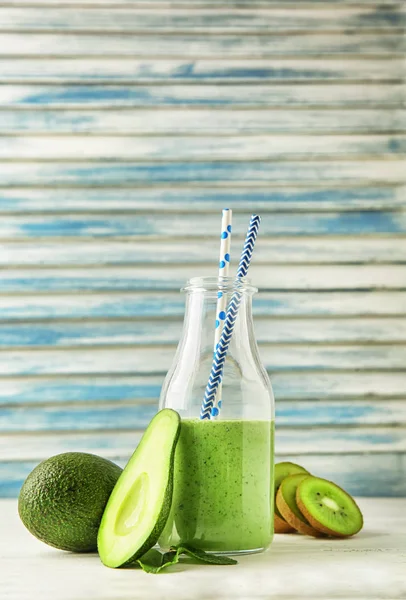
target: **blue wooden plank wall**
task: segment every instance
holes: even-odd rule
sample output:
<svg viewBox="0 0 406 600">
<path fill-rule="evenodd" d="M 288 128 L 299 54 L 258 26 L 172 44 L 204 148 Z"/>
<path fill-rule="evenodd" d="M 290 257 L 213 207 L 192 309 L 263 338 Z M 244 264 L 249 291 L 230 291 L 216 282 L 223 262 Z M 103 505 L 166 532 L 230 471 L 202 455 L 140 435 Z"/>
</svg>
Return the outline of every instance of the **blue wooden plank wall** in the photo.
<svg viewBox="0 0 406 600">
<path fill-rule="evenodd" d="M 403 3 L 387 0 L 337 0 L 296 2 L 292 0 L 118 0 L 7 0 L 0 7 L 0 496 L 15 496 L 23 479 L 39 460 L 66 450 L 88 450 L 124 463 L 156 409 L 161 383 L 175 351 L 183 313 L 183 299 L 177 290 L 189 276 L 214 273 L 220 208 L 234 208 L 234 245 L 239 248 L 251 211 L 259 211 L 264 218 L 251 275 L 262 291 L 255 304 L 258 338 L 263 359 L 271 376 L 277 400 L 277 458 L 293 459 L 363 495 L 406 495 L 406 206 L 405 17 Z"/>
</svg>

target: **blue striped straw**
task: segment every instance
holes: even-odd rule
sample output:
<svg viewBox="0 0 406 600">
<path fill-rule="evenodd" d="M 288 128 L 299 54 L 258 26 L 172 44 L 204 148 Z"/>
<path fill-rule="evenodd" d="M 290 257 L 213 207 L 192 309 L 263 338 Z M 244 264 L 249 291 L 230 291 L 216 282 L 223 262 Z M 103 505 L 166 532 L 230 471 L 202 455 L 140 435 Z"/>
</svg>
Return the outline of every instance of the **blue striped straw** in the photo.
<svg viewBox="0 0 406 600">
<path fill-rule="evenodd" d="M 219 278 L 225 277 L 229 276 L 230 257 L 231 245 L 232 219 L 232 210 L 227 208 L 222 211 L 219 269 Z M 217 302 L 215 327 L 214 344 L 213 357 L 222 334 L 224 322 L 226 317 L 227 301 L 227 295 L 219 290 Z M 213 403 L 211 416 L 213 421 L 219 413 L 221 406 L 222 387 L 220 382 Z"/>
<path fill-rule="evenodd" d="M 218 387 L 222 380 L 223 374 L 223 369 L 226 357 L 242 298 L 242 294 L 240 290 L 236 289 L 231 299 L 224 324 L 223 331 L 214 356 L 211 372 L 205 392 L 200 414 L 200 420 L 210 419 L 214 401 Z M 237 273 L 237 281 L 241 278 L 246 276 L 248 271 L 260 223 L 260 217 L 257 215 L 252 215 L 240 261 Z"/>
</svg>

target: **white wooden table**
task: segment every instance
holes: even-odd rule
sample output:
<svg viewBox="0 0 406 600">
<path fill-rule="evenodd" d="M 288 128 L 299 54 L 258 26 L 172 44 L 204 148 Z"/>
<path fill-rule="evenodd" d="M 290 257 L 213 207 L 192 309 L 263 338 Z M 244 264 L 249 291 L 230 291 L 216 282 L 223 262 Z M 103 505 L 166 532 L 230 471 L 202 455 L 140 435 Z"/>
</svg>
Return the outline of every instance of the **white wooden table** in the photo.
<svg viewBox="0 0 406 600">
<path fill-rule="evenodd" d="M 230 567 L 190 565 L 178 565 L 158 575 L 149 575 L 137 570 L 114 570 L 103 567 L 96 555 L 75 555 L 49 548 L 32 537 L 24 528 L 18 518 L 16 501 L 0 500 L 0 600 L 84 600 L 159 599 L 193 600 L 279 598 L 285 600 L 312 599 L 362 599 L 406 599 L 406 499 L 361 499 L 360 504 L 364 512 L 366 525 L 362 533 L 353 539 L 343 540 L 318 540 L 298 535 L 277 535 L 271 550 L 261 555 L 241 557 L 237 566 Z"/>
</svg>

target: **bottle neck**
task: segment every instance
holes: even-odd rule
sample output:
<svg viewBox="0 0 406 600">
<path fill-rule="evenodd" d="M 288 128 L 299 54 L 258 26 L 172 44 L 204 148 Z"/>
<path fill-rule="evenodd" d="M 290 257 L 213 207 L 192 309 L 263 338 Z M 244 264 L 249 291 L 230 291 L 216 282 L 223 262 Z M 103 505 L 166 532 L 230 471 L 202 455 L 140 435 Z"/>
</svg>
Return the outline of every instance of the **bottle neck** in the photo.
<svg viewBox="0 0 406 600">
<path fill-rule="evenodd" d="M 212 367 L 218 306 L 218 288 L 214 286 L 189 286 L 184 289 L 187 291 L 185 316 L 182 336 L 171 368 L 168 373 L 161 391 L 160 407 L 166 406 L 177 410 L 183 418 L 198 418 Z M 226 310 L 236 289 L 240 300 L 237 315 L 222 371 L 221 405 L 221 419 L 272 419 L 272 392 L 266 372 L 261 362 L 255 339 L 252 314 L 252 298 L 254 287 L 237 284 L 223 287 L 220 291 L 225 294 Z"/>
<path fill-rule="evenodd" d="M 215 344 L 216 323 L 221 328 L 224 321 L 219 323 L 218 314 L 218 295 L 210 290 L 188 290 L 187 295 L 183 332 L 184 352 L 200 353 L 213 352 Z M 238 349 L 244 348 L 246 352 L 256 350 L 256 345 L 253 326 L 252 307 L 252 292 L 240 291 L 240 302 L 228 354 L 235 354 Z M 235 290 L 231 289 L 223 292 L 225 299 L 225 313 Z"/>
</svg>

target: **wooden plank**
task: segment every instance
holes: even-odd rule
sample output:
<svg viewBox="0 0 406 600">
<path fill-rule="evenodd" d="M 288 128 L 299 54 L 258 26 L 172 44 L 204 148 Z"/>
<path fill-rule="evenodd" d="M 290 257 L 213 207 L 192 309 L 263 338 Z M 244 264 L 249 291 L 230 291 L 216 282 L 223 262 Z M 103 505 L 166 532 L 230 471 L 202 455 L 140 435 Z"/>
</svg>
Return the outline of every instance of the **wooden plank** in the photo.
<svg viewBox="0 0 406 600">
<path fill-rule="evenodd" d="M 95 347 L 122 346 L 139 344 L 154 345 L 174 345 L 180 340 L 182 324 L 181 319 L 165 320 L 164 327 L 161 320 L 154 320 L 99 321 L 84 323 L 70 322 L 15 324 L 0 324 L 0 349 L 47 347 Z M 406 342 L 406 320 L 402 318 L 367 318 L 355 319 L 295 318 L 275 319 L 257 317 L 255 321 L 256 338 L 259 343 L 312 343 L 335 342 L 347 343 L 390 342 Z"/>
<path fill-rule="evenodd" d="M 62 374 L 87 375 L 108 373 L 125 374 L 131 373 L 152 374 L 165 374 L 172 363 L 176 348 L 171 346 L 159 347 L 147 347 L 137 345 L 128 347 L 102 348 L 93 348 L 91 353 L 85 349 L 66 349 L 62 351 L 48 350 L 8 350 L 3 354 L 0 366 L 0 376 L 29 375 L 58 375 Z M 402 346 L 393 346 L 386 344 L 370 347 L 358 345 L 344 346 L 317 345 L 307 346 L 290 344 L 274 346 L 265 345 L 261 347 L 261 357 L 268 371 L 296 370 L 319 371 L 323 369 L 332 370 L 350 370 L 354 369 L 377 370 L 403 369 L 406 357 L 406 348 Z"/>
<path fill-rule="evenodd" d="M 151 106 L 182 107 L 197 106 L 223 107 L 229 109 L 235 107 L 279 107 L 284 109 L 288 107 L 299 108 L 306 107 L 319 108 L 357 108 L 392 107 L 401 108 L 404 98 L 404 86 L 397 84 L 366 83 L 362 85 L 335 83 L 333 88 L 331 83 L 293 84 L 284 83 L 280 85 L 257 82 L 253 85 L 233 84 L 221 85 L 208 83 L 189 85 L 107 85 L 17 85 L 0 86 L 0 107 L 26 107 L 60 108 L 64 110 L 68 108 L 140 107 Z"/>
<path fill-rule="evenodd" d="M 309 471 L 327 479 L 332 479 L 350 493 L 360 496 L 406 496 L 406 479 L 404 475 L 406 467 L 406 458 L 404 454 L 384 452 L 371 455 L 360 453 L 323 455 L 317 454 L 276 454 L 276 461 L 288 460 L 305 465 Z M 39 461 L 31 458 L 24 462 L 0 462 L 0 497 L 17 497 L 22 484 L 25 479 Z M 119 464 L 124 467 L 129 455 L 128 450 L 125 455 L 112 457 Z M 133 443 L 136 438 L 133 433 Z M 82 449 L 87 446 L 83 444 Z"/>
<path fill-rule="evenodd" d="M 353 495 L 366 496 L 382 496 L 386 497 L 393 496 L 406 496 L 406 455 L 401 453 L 395 454 L 382 454 L 376 453 L 372 455 L 366 454 L 337 455 L 333 454 L 317 455 L 302 455 L 298 454 L 282 455 L 277 455 L 276 460 L 286 460 L 305 465 L 309 471 L 329 480 L 333 479 L 339 485 Z"/>
<path fill-rule="evenodd" d="M 64 452 L 77 451 L 100 454 L 113 460 L 119 456 L 126 457 L 137 447 L 142 435 L 142 430 L 135 430 L 130 432 L 122 431 L 116 432 L 116 436 L 110 432 L 92 431 L 86 432 L 78 431 L 74 433 L 61 431 L 56 433 L 32 432 L 17 435 L 10 433 L 3 433 L 0 437 L 0 467 L 5 462 L 13 462 L 18 469 L 18 462 L 41 461 L 53 455 Z"/>
<path fill-rule="evenodd" d="M 1 31 L 34 31 L 71 32 L 75 31 L 98 32 L 184 32 L 218 32 L 227 33 L 258 32 L 335 31 L 352 29 L 401 31 L 404 23 L 401 7 L 348 7 L 336 6 L 333 13 L 329 8 L 297 8 L 293 11 L 289 8 L 243 8 L 233 9 L 222 7 L 213 11 L 209 8 L 192 10 L 181 8 L 172 8 L 167 11 L 156 11 L 153 7 L 136 9 L 126 8 L 115 8 L 110 6 L 90 9 L 82 8 L 79 19 L 76 7 L 64 8 L 49 8 L 45 11 L 40 8 L 0 8 Z"/>
<path fill-rule="evenodd" d="M 117 456 L 117 441 L 121 446 L 124 442 L 120 438 L 122 430 L 127 431 L 127 439 L 133 440 L 137 429 L 145 429 L 157 409 L 155 405 L 125 407 L 105 406 L 100 410 L 90 410 L 86 407 L 70 406 L 64 408 L 58 407 L 24 408 L 20 407 L 11 409 L 0 408 L 0 429 L 2 434 L 15 432 L 76 431 L 98 431 L 100 439 L 110 437 L 101 444 L 95 439 L 97 452 L 108 443 L 108 449 Z M 303 428 L 276 428 L 276 450 L 279 454 L 296 453 L 304 454 L 319 453 L 374 452 L 406 452 L 406 432 L 404 427 L 364 427 L 360 428 L 346 427 L 339 428 L 333 427 Z M 125 454 L 130 455 L 134 447 L 134 442 L 127 445 Z M 113 430 L 114 434 L 108 434 L 108 430 Z M 113 435 L 117 440 L 112 441 Z M 85 446 L 86 451 L 91 450 Z"/>
<path fill-rule="evenodd" d="M 184 309 L 184 296 L 178 293 L 163 292 L 155 293 L 104 293 L 74 295 L 68 292 L 66 295 L 34 294 L 27 296 L 7 294 L 0 297 L 0 322 L 10 322 L 64 319 L 131 319 L 135 318 L 148 319 L 159 317 L 183 317 Z M 301 291 L 303 292 L 261 292 L 254 302 L 254 313 L 256 318 L 265 316 L 284 317 L 292 316 L 299 317 L 315 317 L 394 316 L 406 314 L 406 292 L 371 291 L 365 292 L 333 292 L 329 291 L 317 292 Z"/>
<path fill-rule="evenodd" d="M 0 110 L 0 133 L 5 134 L 88 134 L 112 134 L 197 135 L 253 134 L 280 133 L 302 134 L 331 133 L 371 134 L 392 132 L 401 133 L 406 131 L 406 116 L 404 110 L 373 109 L 300 111 L 294 110 L 270 110 L 236 109 L 227 111 L 211 109 L 195 108 L 191 109 L 155 109 L 85 110 L 20 110 L 16 111 Z M 87 138 L 86 145 L 93 142 Z"/>
<path fill-rule="evenodd" d="M 0 266 L 84 266 L 155 264 L 203 264 L 211 262 L 215 258 L 212 240 L 200 239 L 198 246 L 191 243 L 191 238 L 175 240 L 165 238 L 160 241 L 123 241 L 71 240 L 65 237 L 64 241 L 30 241 L 6 243 L 0 243 Z M 255 252 L 255 264 L 295 263 L 300 264 L 321 264 L 402 263 L 406 262 L 406 239 L 399 237 L 361 237 L 357 239 L 342 238 L 338 243 L 337 238 L 280 237 L 276 239 L 262 238 Z M 241 235 L 233 237 L 235 245 L 242 244 Z"/>
<path fill-rule="evenodd" d="M 29 409 L 18 407 L 0 409 L 0 431 L 5 432 L 77 431 L 99 431 L 101 439 L 106 435 L 100 431 L 114 430 L 114 436 L 120 438 L 119 430 L 135 430 L 145 429 L 157 409 L 155 405 L 111 406 L 104 405 L 101 409 L 93 407 L 92 409 L 75 405 L 64 408 L 51 406 Z M 406 452 L 405 429 L 385 427 L 337 428 L 333 427 L 318 427 L 316 437 L 314 428 L 308 429 L 293 428 L 284 429 L 278 428 L 276 435 L 276 449 L 278 453 L 316 453 L 371 452 L 393 451 Z M 126 453 L 130 454 L 135 444 L 128 444 Z M 366 406 L 358 412 L 367 412 Z M 282 423 L 287 419 L 281 418 Z M 135 435 L 131 433 L 131 440 Z"/>
<path fill-rule="evenodd" d="M 80 189 L 53 189 L 0 188 L 0 214 L 12 213 L 21 214 L 46 212 L 55 213 L 89 213 L 111 211 L 115 213 L 135 211 L 147 211 L 152 214 L 163 212 L 187 212 L 192 208 L 194 213 L 217 212 L 227 205 L 237 211 L 246 210 L 248 198 L 250 210 L 261 214 L 278 211 L 284 213 L 297 210 L 301 212 L 377 210 L 388 211 L 404 207 L 406 202 L 406 188 L 402 186 L 393 186 L 383 185 L 371 187 L 278 188 L 265 187 L 261 189 L 247 187 L 242 183 L 241 187 L 193 188 L 185 189 L 177 187 L 152 187 L 133 189 L 103 189 L 93 190 L 84 188 Z"/>
<path fill-rule="evenodd" d="M 237 161 L 231 162 L 205 162 L 147 163 L 100 162 L 96 164 L 80 162 L 48 163 L 0 163 L 0 181 L 2 186 L 20 187 L 23 180 L 25 186 L 64 186 L 81 187 L 85 186 L 102 187 L 122 187 L 148 184 L 152 185 L 173 183 L 180 184 L 225 184 L 243 182 L 245 186 L 280 185 L 311 184 L 324 186 L 328 183 L 339 183 L 343 185 L 378 184 L 393 184 L 406 182 L 406 173 L 403 160 L 392 160 L 388 161 L 376 160 L 348 161 L 340 160 L 330 161 L 252 162 Z"/>
<path fill-rule="evenodd" d="M 72 378 L 68 377 L 44 378 L 29 377 L 25 378 L 8 378 L 3 380 L 0 389 L 1 404 L 5 405 L 43 402 L 44 404 L 61 402 L 116 401 L 130 400 L 134 402 L 138 399 L 156 401 L 159 396 L 164 376 L 139 376 L 106 378 L 105 375 L 95 378 Z"/>
<path fill-rule="evenodd" d="M 46 377 L 42 376 L 2 377 L 0 389 L 0 404 L 6 406 L 29 404 L 51 404 L 75 402 L 86 403 L 97 403 L 126 401 L 135 402 L 139 400 L 156 402 L 159 397 L 164 375 L 108 376 L 104 373 L 96 377 L 72 376 L 62 376 Z M 277 402 L 289 400 L 300 402 L 306 400 L 339 400 L 347 399 L 352 401 L 356 399 L 403 399 L 405 395 L 406 374 L 401 372 L 381 372 L 307 372 L 271 373 L 271 380 Z"/>
<path fill-rule="evenodd" d="M 346 444 L 350 441 L 355 447 L 351 451 L 405 451 L 404 439 L 405 429 L 393 429 L 388 425 L 394 425 L 398 428 L 406 425 L 406 400 L 368 402 L 364 401 L 330 402 L 324 403 L 303 401 L 299 403 L 283 402 L 276 406 L 277 441 L 284 443 L 289 447 L 279 448 L 279 452 L 341 452 L 346 450 Z M 76 431 L 143 430 L 157 411 L 156 404 L 138 404 L 126 405 L 115 403 L 101 405 L 81 406 L 75 405 L 31 407 L 0 407 L 0 428 L 2 440 L 0 444 L 0 460 L 9 460 L 11 455 L 14 460 L 22 455 L 26 459 L 33 456 L 29 452 L 24 437 L 22 449 L 19 440 L 9 436 L 3 438 L 3 433 L 20 432 L 33 432 Z M 350 430 L 347 426 L 362 426 L 357 429 Z M 387 447 L 392 439 L 394 444 L 393 448 Z M 326 448 L 329 438 L 331 443 L 330 449 Z M 126 447 L 131 453 L 131 444 Z M 35 444 L 31 451 L 35 451 Z"/>
<path fill-rule="evenodd" d="M 304 437 L 302 427 L 308 427 L 312 430 L 315 426 L 337 428 L 337 432 L 333 430 L 332 441 L 333 448 L 326 452 L 334 452 L 336 436 L 340 439 L 341 428 L 344 432 L 346 426 L 359 426 L 358 434 L 361 442 L 367 439 L 369 428 L 365 430 L 365 426 L 375 425 L 377 437 L 381 434 L 383 442 L 384 432 L 390 434 L 390 427 L 381 430 L 383 426 L 406 426 L 406 400 L 398 400 L 385 400 L 359 401 L 355 400 L 341 401 L 316 402 L 312 401 L 290 402 L 289 401 L 276 403 L 276 415 L 277 435 L 279 439 L 283 437 L 285 442 L 292 437 L 291 445 L 295 443 L 294 436 L 297 431 L 298 441 L 303 441 Z M 306 432 L 308 436 L 308 445 L 312 442 L 310 432 Z M 313 438 L 316 447 L 318 437 L 317 432 L 313 431 L 316 435 L 316 442 Z M 305 452 L 304 448 L 299 452 Z M 296 431 L 292 428 L 297 427 Z"/>
<path fill-rule="evenodd" d="M 163 136 L 138 137 L 130 136 L 84 136 L 79 135 L 49 136 L 0 136 L 0 159 L 7 160 L 69 161 L 75 160 L 90 161 L 144 161 L 153 160 L 162 161 L 239 160 L 293 160 L 338 157 L 336 158 L 391 157 L 406 155 L 406 135 L 387 134 L 373 135 L 336 135 L 332 136 L 310 135 L 258 135 L 217 137 L 209 136 Z"/>
<path fill-rule="evenodd" d="M 142 431 L 138 430 L 126 431 L 88 431 L 84 432 L 79 429 L 74 432 L 65 431 L 61 429 L 56 432 L 49 431 L 45 432 L 41 431 L 35 432 L 27 431 L 19 434 L 3 432 L 0 438 L 0 470 L 2 463 L 10 461 L 17 465 L 19 461 L 41 461 L 51 456 L 65 452 L 88 452 L 100 455 L 115 461 L 119 457 L 125 461 L 131 454 L 141 439 Z M 287 453 L 296 453 L 302 457 L 299 463 L 307 466 L 308 457 L 312 451 L 314 455 L 341 456 L 347 452 L 364 452 L 365 443 L 369 444 L 367 451 L 374 453 L 372 463 L 380 452 L 391 452 L 390 448 L 376 448 L 374 442 L 378 445 L 385 443 L 393 434 L 393 430 L 386 428 L 369 428 L 354 430 L 346 428 L 341 431 L 337 428 L 327 428 L 317 430 L 325 447 L 320 449 L 315 443 L 315 433 L 311 438 L 312 431 L 297 428 L 288 430 L 278 428 L 277 433 L 278 442 L 277 449 L 278 454 Z M 301 438 L 304 443 L 303 448 L 297 449 Z M 331 433 L 332 443 L 328 448 L 328 437 Z M 332 470 L 329 477 L 332 478 Z"/>
<path fill-rule="evenodd" d="M 93 415 L 86 407 L 70 406 L 55 408 L 51 406 L 36 408 L 31 407 L 29 413 L 23 407 L 0 408 L 0 431 L 53 431 L 86 430 L 119 429 L 145 429 L 157 410 L 156 405 L 134 405 L 130 407 L 122 407 L 122 415 L 127 414 L 127 426 L 120 420 L 120 407 L 106 406 L 105 412 L 96 411 Z"/>
<path fill-rule="evenodd" d="M 347 398 L 354 402 L 355 397 L 373 399 L 384 397 L 389 398 L 393 397 L 402 398 L 402 384 L 404 387 L 406 378 L 404 373 L 391 373 L 378 372 L 368 373 L 364 372 L 352 373 L 304 373 L 270 373 L 274 393 L 277 401 L 290 399 L 299 402 L 306 399 L 334 399 Z"/>
<path fill-rule="evenodd" d="M 275 439 L 275 449 L 278 454 L 304 454 L 352 452 L 406 452 L 406 443 L 405 428 L 364 427 L 360 428 L 320 428 L 316 430 L 312 428 L 302 430 L 298 429 L 277 429 Z M 315 431 L 318 432 L 315 440 Z"/>
<path fill-rule="evenodd" d="M 114 3 L 114 7 L 125 6 L 136 8 L 178 7 L 187 6 L 191 11 L 195 8 L 214 7 L 254 8 L 261 8 L 272 6 L 281 7 L 285 5 L 294 5 L 296 0 L 196 0 L 192 6 L 188 0 L 118 0 Z M 87 6 L 91 7 L 109 5 L 113 4 L 111 0 L 8 0 L 1 4 L 5 6 L 39 6 L 44 7 L 55 6 L 78 6 L 83 7 Z M 398 0 L 306 0 L 305 4 L 308 9 L 319 9 L 321 4 L 325 4 L 324 9 L 329 8 L 333 9 L 342 5 L 344 6 L 349 5 L 362 6 L 367 5 L 377 7 L 400 7 L 402 3 Z"/>
<path fill-rule="evenodd" d="M 113 214 L 101 214 L 78 215 L 74 213 L 69 215 L 30 215 L 24 216 L 4 215 L 0 222 L 0 240 L 14 240 L 44 238 L 76 238 L 104 238 L 115 238 L 138 239 L 142 237 L 154 239 L 163 236 L 170 238 L 175 241 L 174 233 L 186 238 L 195 237 L 202 237 L 213 242 L 217 240 L 218 214 L 201 214 L 197 220 L 193 214 L 158 214 L 150 215 L 140 214 L 136 215 L 130 214 L 117 216 Z M 375 211 L 374 212 L 322 213 L 277 213 L 262 220 L 260 233 L 264 236 L 295 236 L 302 237 L 309 236 L 395 234 L 404 234 L 406 230 L 406 212 Z M 251 213 L 240 213 L 235 221 L 233 229 L 237 236 L 244 236 Z M 214 248 L 208 255 L 209 262 L 215 260 Z M 321 250 L 323 245 L 323 239 L 318 241 Z M 293 248 L 291 258 L 296 253 Z M 265 242 L 264 249 L 270 246 Z M 286 261 L 290 261 L 289 252 Z"/>
<path fill-rule="evenodd" d="M 294 5 L 296 0 L 196 0 L 192 6 L 188 0 L 118 0 L 113 4 L 116 8 L 120 6 L 126 7 L 139 8 L 178 7 L 187 6 L 191 11 L 195 8 L 215 7 L 252 8 L 250 9 L 265 8 L 272 6 L 281 7 L 285 5 Z M 7 0 L 1 4 L 5 6 L 36 6 L 41 7 L 64 6 L 97 7 L 112 4 L 112 0 Z M 320 9 L 320 4 L 324 4 L 325 9 L 329 8 L 333 9 L 339 6 L 349 6 L 353 5 L 358 6 L 390 7 L 399 8 L 402 3 L 398 0 L 306 0 L 305 4 L 308 9 Z"/>
<path fill-rule="evenodd" d="M 154 267 L 150 265 L 144 267 L 136 265 L 129 267 L 78 268 L 54 269 L 49 268 L 30 270 L 20 269 L 0 271 L 0 288 L 2 292 L 21 293 L 77 292 L 104 291 L 178 291 L 191 276 L 212 276 L 212 265 L 196 265 L 192 272 L 190 266 L 173 266 L 170 270 L 164 266 Z M 385 289 L 404 289 L 406 282 L 404 265 L 390 265 L 383 268 L 379 265 L 333 265 L 329 266 L 303 265 L 275 265 L 271 266 L 253 265 L 250 270 L 253 283 L 263 291 L 304 290 L 336 291 L 340 290 L 363 291 L 371 291 L 378 288 Z"/>
<path fill-rule="evenodd" d="M 217 57 L 228 58 L 245 57 L 258 58 L 281 56 L 360 55 L 379 56 L 403 54 L 403 42 L 401 33 L 391 32 L 368 33 L 362 31 L 343 32 L 326 34 L 319 32 L 315 35 L 297 33 L 293 35 L 272 35 L 272 30 L 265 35 L 196 35 L 156 34 L 137 36 L 127 36 L 103 33 L 103 46 L 98 34 L 74 34 L 66 33 L 62 36 L 53 33 L 41 34 L 32 33 L 28 34 L 0 33 L 0 56 L 24 57 L 87 57 L 94 56 L 147 57 L 180 57 L 185 56 L 198 59 Z M 193 10 L 189 4 L 188 9 Z"/>
<path fill-rule="evenodd" d="M 93 83 L 104 82 L 116 84 L 121 81 L 129 83 L 168 82 L 213 82 L 254 81 L 258 82 L 271 81 L 287 82 L 292 81 L 304 82 L 309 81 L 355 81 L 359 82 L 378 81 L 396 82 L 402 80 L 404 69 L 402 57 L 353 59 L 303 58 L 234 59 L 200 59 L 196 60 L 152 58 L 137 59 L 124 57 L 120 58 L 63 59 L 57 58 L 46 60 L 19 59 L 0 59 L 0 82 L 67 83 Z M 0 20 L 2 11 L 0 6 Z"/>
<path fill-rule="evenodd" d="M 91 353 L 87 348 L 81 349 L 6 350 L 1 353 L 0 376 L 29 375 L 86 375 L 139 373 L 144 374 L 165 374 L 172 364 L 176 350 L 176 346 L 142 346 L 138 344 L 132 346 L 108 348 L 104 347 L 93 347 Z M 260 351 L 261 358 L 266 368 L 271 372 L 289 371 L 352 370 L 397 370 L 404 369 L 406 358 L 406 346 L 386 344 L 372 345 L 335 345 L 318 343 L 313 345 L 303 344 L 298 345 L 294 344 L 262 345 Z"/>
</svg>

